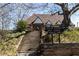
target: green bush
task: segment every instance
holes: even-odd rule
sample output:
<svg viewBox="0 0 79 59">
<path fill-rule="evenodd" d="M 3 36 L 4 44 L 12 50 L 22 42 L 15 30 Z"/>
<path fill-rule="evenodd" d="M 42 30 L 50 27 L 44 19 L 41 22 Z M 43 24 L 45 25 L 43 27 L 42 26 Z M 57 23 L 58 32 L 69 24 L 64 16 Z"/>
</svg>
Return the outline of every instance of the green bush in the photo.
<svg viewBox="0 0 79 59">
<path fill-rule="evenodd" d="M 61 33 L 60 36 L 61 43 L 79 43 L 79 29 L 78 28 L 74 28 L 72 29 L 68 29 L 63 32 L 62 31 L 62 35 Z M 54 43 L 56 42 L 60 42 L 58 41 L 59 35 L 57 34 L 53 34 L 53 39 Z M 49 42 L 52 42 L 51 38 L 52 40 L 52 36 L 48 36 L 50 35 L 46 36 L 45 39 L 48 39 L 45 41 Z"/>
<path fill-rule="evenodd" d="M 27 22 L 23 20 L 21 20 L 17 22 L 16 31 L 20 32 L 25 31 L 27 26 Z"/>
</svg>

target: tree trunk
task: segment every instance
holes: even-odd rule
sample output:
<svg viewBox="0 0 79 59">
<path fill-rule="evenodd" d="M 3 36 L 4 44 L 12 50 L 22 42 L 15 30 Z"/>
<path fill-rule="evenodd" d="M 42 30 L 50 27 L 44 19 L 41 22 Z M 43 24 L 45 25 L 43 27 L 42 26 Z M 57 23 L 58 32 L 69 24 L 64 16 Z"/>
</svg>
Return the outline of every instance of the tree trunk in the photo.
<svg viewBox="0 0 79 59">
<path fill-rule="evenodd" d="M 69 26 L 71 21 L 70 20 L 70 15 L 69 17 L 70 12 L 68 10 L 68 6 L 65 6 L 61 9 L 63 10 L 64 19 L 63 23 L 67 28 Z M 68 3 L 64 4 L 66 5 Z"/>
</svg>

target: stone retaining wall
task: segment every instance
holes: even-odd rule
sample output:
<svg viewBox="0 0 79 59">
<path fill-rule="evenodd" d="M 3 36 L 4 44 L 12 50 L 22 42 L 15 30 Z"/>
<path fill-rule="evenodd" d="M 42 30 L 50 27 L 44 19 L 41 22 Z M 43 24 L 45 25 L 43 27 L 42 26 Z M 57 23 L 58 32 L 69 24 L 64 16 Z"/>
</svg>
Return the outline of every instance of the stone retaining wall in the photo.
<svg viewBox="0 0 79 59">
<path fill-rule="evenodd" d="M 73 56 L 73 55 L 79 55 L 79 44 L 77 45 L 77 44 L 74 44 L 74 45 L 62 45 L 60 44 L 60 45 L 53 45 L 52 47 L 50 47 L 46 45 L 45 47 L 43 47 L 40 49 L 43 51 L 42 53 L 43 56 Z M 46 46 L 47 46 L 47 47 Z"/>
</svg>

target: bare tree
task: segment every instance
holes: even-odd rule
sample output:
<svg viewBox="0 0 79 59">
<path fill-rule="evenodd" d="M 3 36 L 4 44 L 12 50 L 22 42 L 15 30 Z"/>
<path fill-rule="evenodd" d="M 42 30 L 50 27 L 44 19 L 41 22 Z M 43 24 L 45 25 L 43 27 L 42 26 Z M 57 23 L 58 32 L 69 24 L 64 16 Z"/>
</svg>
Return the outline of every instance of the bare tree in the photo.
<svg viewBox="0 0 79 59">
<path fill-rule="evenodd" d="M 75 5 L 70 11 L 68 8 L 68 3 L 54 3 L 60 6 L 63 12 L 64 18 L 64 19 L 63 23 L 67 26 L 69 26 L 71 21 L 70 19 L 71 15 L 75 13 L 75 12 L 79 10 L 79 4 L 75 4 Z"/>
</svg>

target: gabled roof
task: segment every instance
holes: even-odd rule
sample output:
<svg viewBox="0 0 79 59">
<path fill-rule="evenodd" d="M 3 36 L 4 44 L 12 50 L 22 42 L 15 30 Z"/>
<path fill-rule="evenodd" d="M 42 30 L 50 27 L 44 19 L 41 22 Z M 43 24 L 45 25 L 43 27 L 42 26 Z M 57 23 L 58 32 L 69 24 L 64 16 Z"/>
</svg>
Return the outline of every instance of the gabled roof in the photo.
<svg viewBox="0 0 79 59">
<path fill-rule="evenodd" d="M 51 25 L 52 24 L 49 19 L 46 24 L 50 24 Z"/>
<path fill-rule="evenodd" d="M 27 19 L 27 23 L 30 24 L 34 21 L 35 21 L 35 20 L 38 16 L 42 21 L 44 24 L 49 20 L 50 20 L 50 21 L 54 26 L 55 24 L 59 19 L 62 24 L 63 19 L 64 19 L 63 15 L 59 15 L 58 13 L 54 14 L 50 14 L 52 15 L 48 14 L 34 14 Z"/>
<path fill-rule="evenodd" d="M 56 23 L 56 25 L 60 25 L 61 23 L 61 21 L 59 19 Z"/>
<path fill-rule="evenodd" d="M 41 19 L 42 18 L 37 17 L 33 23 L 43 23 Z"/>
<path fill-rule="evenodd" d="M 51 24 L 50 20 L 48 20 L 45 25 L 47 27 L 48 27 L 52 26 L 52 22 Z"/>
</svg>

